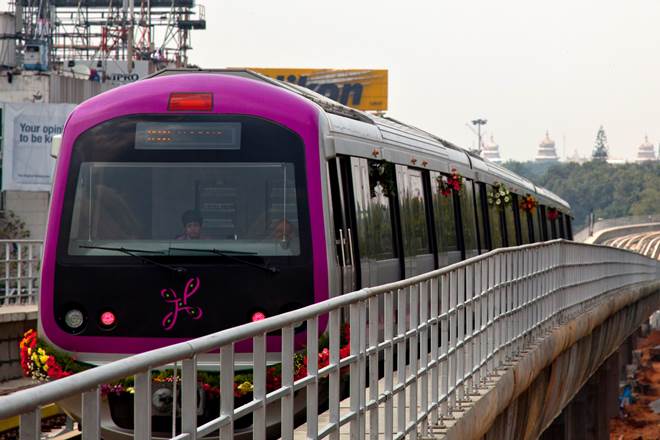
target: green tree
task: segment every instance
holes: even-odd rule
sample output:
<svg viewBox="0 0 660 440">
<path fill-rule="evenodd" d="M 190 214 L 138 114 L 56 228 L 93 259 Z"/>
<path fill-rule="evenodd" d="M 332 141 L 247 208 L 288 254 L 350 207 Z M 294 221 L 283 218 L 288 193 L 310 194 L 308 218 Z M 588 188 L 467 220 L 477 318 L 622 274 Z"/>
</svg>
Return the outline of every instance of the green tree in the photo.
<svg viewBox="0 0 660 440">
<path fill-rule="evenodd" d="M 532 177 L 538 168 L 537 162 L 509 162 L 503 165 L 513 171 L 529 178 L 535 183 L 548 189 L 568 201 L 571 206 L 574 218 L 574 230 L 577 231 L 583 227 L 590 212 L 601 218 L 613 218 L 631 215 L 646 215 L 660 212 L 660 201 L 657 196 L 660 189 L 660 162 L 648 162 L 617 165 L 609 164 L 605 161 L 595 160 L 583 164 L 571 163 L 555 163 L 540 177 Z"/>
<path fill-rule="evenodd" d="M 592 154 L 592 159 L 597 160 L 606 161 L 608 157 L 608 153 L 607 138 L 603 126 L 601 125 L 597 133 L 595 145 Z"/>
</svg>

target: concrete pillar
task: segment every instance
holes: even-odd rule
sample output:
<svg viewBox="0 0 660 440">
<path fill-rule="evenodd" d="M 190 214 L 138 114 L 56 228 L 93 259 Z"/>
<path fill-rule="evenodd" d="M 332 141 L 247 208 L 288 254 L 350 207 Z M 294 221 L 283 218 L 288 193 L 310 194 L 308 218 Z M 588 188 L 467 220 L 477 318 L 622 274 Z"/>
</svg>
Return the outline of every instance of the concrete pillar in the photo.
<svg viewBox="0 0 660 440">
<path fill-rule="evenodd" d="M 605 386 L 606 390 L 605 397 L 607 409 L 606 411 L 608 420 L 618 415 L 619 380 L 620 380 L 619 374 L 620 348 L 608 358 L 604 365 L 605 367 L 605 378 L 606 384 Z"/>
<path fill-rule="evenodd" d="M 609 440 L 609 418 L 618 415 L 619 371 L 619 351 L 617 351 L 604 362 L 601 366 L 591 377 L 548 428 L 541 436 L 541 440 Z"/>
</svg>

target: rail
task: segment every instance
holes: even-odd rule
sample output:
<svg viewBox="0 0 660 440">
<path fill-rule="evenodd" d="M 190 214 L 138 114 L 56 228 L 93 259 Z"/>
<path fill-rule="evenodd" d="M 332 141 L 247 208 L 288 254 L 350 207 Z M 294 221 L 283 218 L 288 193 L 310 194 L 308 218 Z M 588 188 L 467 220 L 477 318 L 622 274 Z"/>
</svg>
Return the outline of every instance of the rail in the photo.
<svg viewBox="0 0 660 440">
<path fill-rule="evenodd" d="M 151 372 L 155 367 L 181 362 L 181 432 L 172 433 L 175 439 L 193 439 L 218 431 L 220 438 L 233 438 L 235 420 L 251 415 L 253 439 L 266 439 L 266 412 L 275 409 L 281 414 L 281 437 L 292 440 L 294 429 L 294 398 L 303 398 L 306 404 L 301 412 L 306 422 L 306 438 L 339 438 L 339 429 L 350 431 L 352 438 L 379 438 L 417 438 L 439 424 L 496 370 L 504 367 L 533 341 L 570 314 L 582 312 L 616 288 L 660 278 L 660 264 L 641 255 L 621 249 L 558 240 L 499 250 L 412 278 L 339 296 L 310 306 L 178 344 L 139 354 L 49 383 L 0 398 L 0 419 L 20 414 L 21 439 L 39 438 L 39 405 L 81 395 L 83 439 L 100 438 L 100 385 L 134 375 L 134 438 L 152 438 Z M 218 358 L 220 377 L 220 408 L 214 418 L 198 427 L 197 410 L 197 358 L 207 352 Z M 250 340 L 253 348 L 253 388 L 251 401 L 236 407 L 234 399 L 234 356 L 237 343 Z M 329 363 L 320 369 L 315 362 L 308 362 L 306 374 L 294 378 L 294 342 L 297 324 L 306 323 L 306 352 L 308 359 L 318 359 L 318 330 L 326 323 L 329 334 Z M 275 389 L 267 389 L 266 343 L 273 331 L 281 336 L 281 381 Z M 340 354 L 342 319 L 350 323 L 350 353 Z M 348 380 L 349 408 L 340 407 L 342 382 Z M 319 423 L 319 406 L 328 406 L 329 423 Z M 379 366 L 385 375 L 380 380 Z"/>
<path fill-rule="evenodd" d="M 0 307 L 9 305 L 28 304 L 36 304 L 38 299 L 40 266 L 43 245 L 41 240 L 0 240 Z"/>
</svg>

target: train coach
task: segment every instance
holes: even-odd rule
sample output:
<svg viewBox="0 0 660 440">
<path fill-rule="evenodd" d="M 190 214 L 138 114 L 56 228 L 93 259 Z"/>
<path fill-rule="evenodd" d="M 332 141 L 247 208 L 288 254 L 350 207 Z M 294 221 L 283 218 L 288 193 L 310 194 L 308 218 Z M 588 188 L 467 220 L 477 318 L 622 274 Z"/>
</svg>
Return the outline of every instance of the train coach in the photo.
<svg viewBox="0 0 660 440">
<path fill-rule="evenodd" d="M 558 238 L 572 239 L 570 206 L 559 197 L 508 171 L 438 137 L 401 122 L 351 109 L 300 87 L 243 70 L 165 71 L 150 78 L 106 92 L 79 105 L 69 117 L 61 138 L 53 147 L 57 160 L 44 253 L 40 302 L 40 330 L 53 345 L 93 364 L 186 340 L 315 303 L 336 295 L 413 276 L 498 248 Z M 248 346 L 238 348 L 237 362 L 247 365 L 251 358 Z M 297 334 L 304 341 L 304 327 Z"/>
</svg>

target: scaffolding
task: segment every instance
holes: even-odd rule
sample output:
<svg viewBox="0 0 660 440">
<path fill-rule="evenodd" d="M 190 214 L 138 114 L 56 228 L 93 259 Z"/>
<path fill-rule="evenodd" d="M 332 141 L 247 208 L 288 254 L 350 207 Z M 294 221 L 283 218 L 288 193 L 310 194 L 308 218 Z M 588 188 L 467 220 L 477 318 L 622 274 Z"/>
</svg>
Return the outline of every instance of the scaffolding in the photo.
<svg viewBox="0 0 660 440">
<path fill-rule="evenodd" d="M 191 48 L 191 31 L 206 28 L 205 11 L 203 5 L 195 5 L 195 0 L 15 0 L 9 4 L 15 14 L 19 56 L 31 42 L 41 42 L 47 46 L 50 65 L 56 68 L 68 60 L 134 60 L 146 60 L 154 64 L 156 69 L 169 66 L 188 67 L 188 52 Z"/>
</svg>

